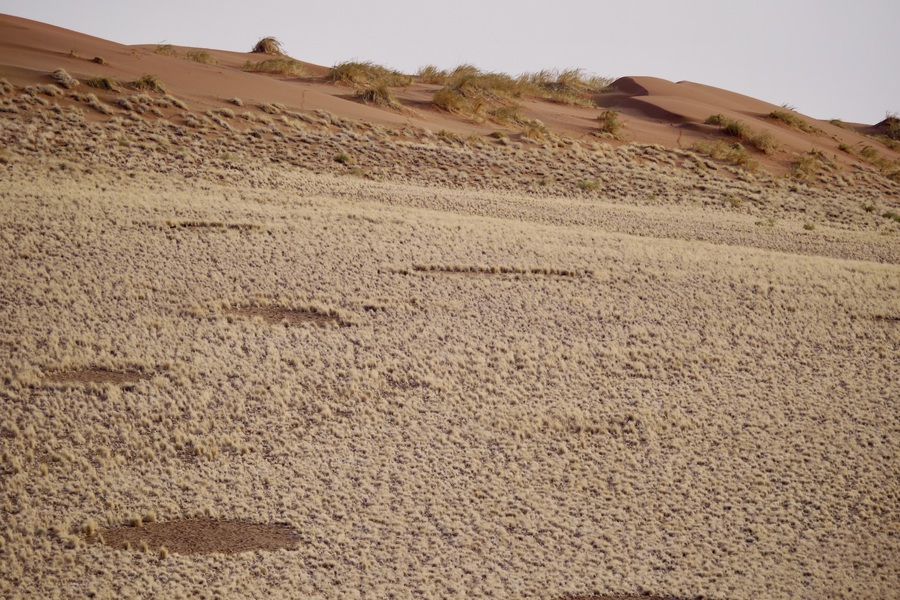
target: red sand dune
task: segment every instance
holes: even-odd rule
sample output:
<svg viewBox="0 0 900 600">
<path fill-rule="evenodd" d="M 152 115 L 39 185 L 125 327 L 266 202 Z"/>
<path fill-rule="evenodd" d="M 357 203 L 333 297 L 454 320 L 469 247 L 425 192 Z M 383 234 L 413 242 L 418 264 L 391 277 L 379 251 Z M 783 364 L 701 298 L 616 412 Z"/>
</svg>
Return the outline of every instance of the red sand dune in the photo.
<svg viewBox="0 0 900 600">
<path fill-rule="evenodd" d="M 308 77 L 286 77 L 244 72 L 240 68 L 247 60 L 260 60 L 259 54 L 214 50 L 207 51 L 219 61 L 215 66 L 154 53 L 155 45 L 128 46 L 17 17 L 0 14 L 0 76 L 19 86 L 50 82 L 48 74 L 60 67 L 79 79 L 106 75 L 126 82 L 149 72 L 166 83 L 169 93 L 186 101 L 193 112 L 225 106 L 230 98 L 239 97 L 247 103 L 276 102 L 298 110 L 325 110 L 344 118 L 400 127 L 409 126 L 437 131 L 446 130 L 461 134 L 486 134 L 505 127 L 492 123 L 476 123 L 438 109 L 429 102 L 437 86 L 415 82 L 410 87 L 394 90 L 399 101 L 409 110 L 402 112 L 365 105 L 351 99 L 353 89 L 324 80 L 329 68 L 303 63 L 310 73 Z M 609 140 L 614 144 L 629 142 L 687 147 L 700 140 L 715 139 L 733 142 L 716 127 L 702 124 L 711 115 L 719 113 L 742 121 L 755 131 L 772 134 L 780 147 L 773 155 L 753 154 L 763 168 L 776 173 L 786 172 L 799 154 L 816 149 L 837 163 L 865 168 L 872 167 L 855 156 L 839 150 L 840 143 L 857 149 L 873 144 L 889 160 L 900 160 L 900 154 L 886 148 L 861 133 L 879 133 L 877 126 L 844 128 L 794 113 L 820 131 L 808 134 L 766 116 L 780 107 L 747 96 L 692 82 L 675 83 L 654 77 L 623 77 L 614 83 L 612 92 L 595 95 L 596 108 L 583 108 L 534 99 L 521 101 L 526 117 L 541 120 L 551 131 L 577 138 L 590 138 L 597 129 L 597 118 L 607 107 L 620 111 L 626 122 L 623 140 Z M 181 56 L 194 48 L 175 48 Z M 102 57 L 106 65 L 93 62 L 94 57 Z"/>
</svg>

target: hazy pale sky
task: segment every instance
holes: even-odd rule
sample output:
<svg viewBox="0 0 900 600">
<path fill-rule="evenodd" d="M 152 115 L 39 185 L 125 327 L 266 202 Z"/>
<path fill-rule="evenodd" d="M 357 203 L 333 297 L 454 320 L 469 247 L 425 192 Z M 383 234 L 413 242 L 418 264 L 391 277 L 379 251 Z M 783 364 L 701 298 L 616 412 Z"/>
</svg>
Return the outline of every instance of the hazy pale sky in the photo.
<svg viewBox="0 0 900 600">
<path fill-rule="evenodd" d="M 726 0 L 645 0 L 606 2 L 582 0 L 521 0 L 515 3 L 484 0 L 458 0 L 450 4 L 405 0 L 344 0 L 340 2 L 278 2 L 270 0 L 156 0 L 148 3 L 123 0 L 0 0 L 0 12 L 45 22 L 125 44 L 160 43 L 246 52 L 261 36 L 276 36 L 294 58 L 328 66 L 349 59 L 369 60 L 410 73 L 429 63 L 446 69 L 465 62 L 482 68 L 515 74 L 547 68 L 581 68 L 590 73 L 609 76 L 648 75 L 676 81 L 687 80 L 727 89 L 778 104 L 786 103 L 815 118 L 874 123 L 884 119 L 886 112 L 900 112 L 900 0 L 764 0 L 737 2 Z"/>
</svg>

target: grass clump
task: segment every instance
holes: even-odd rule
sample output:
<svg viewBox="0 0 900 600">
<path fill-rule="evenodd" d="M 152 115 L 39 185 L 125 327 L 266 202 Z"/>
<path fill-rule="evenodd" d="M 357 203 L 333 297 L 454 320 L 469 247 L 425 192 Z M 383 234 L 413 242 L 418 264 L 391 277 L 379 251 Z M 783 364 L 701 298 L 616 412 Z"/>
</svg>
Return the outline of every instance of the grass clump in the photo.
<svg viewBox="0 0 900 600">
<path fill-rule="evenodd" d="M 255 44 L 251 51 L 253 53 L 258 53 L 276 56 L 284 56 L 285 54 L 282 43 L 274 37 L 270 36 L 261 39 Z"/>
<path fill-rule="evenodd" d="M 186 53 L 186 58 L 191 61 L 209 65 L 218 65 L 218 60 L 205 50 L 193 50 Z"/>
<path fill-rule="evenodd" d="M 718 126 L 721 130 L 725 134 L 738 139 L 749 144 L 767 155 L 773 155 L 779 148 L 774 136 L 765 132 L 757 132 L 753 130 L 741 121 L 727 117 L 721 114 L 715 114 L 707 118 L 704 122 L 705 124 Z"/>
<path fill-rule="evenodd" d="M 756 161 L 747 151 L 742 144 L 738 143 L 729 144 L 721 141 L 713 142 L 698 142 L 692 145 L 691 149 L 696 152 L 714 159 L 719 160 L 740 166 L 748 170 L 752 171 L 756 169 L 758 165 Z"/>
<path fill-rule="evenodd" d="M 344 152 L 341 152 L 334 156 L 334 161 L 341 164 L 348 165 L 352 163 L 353 161 L 352 157 L 348 153 Z"/>
<path fill-rule="evenodd" d="M 85 85 L 99 89 L 117 93 L 123 90 L 123 85 L 114 78 L 103 76 L 97 76 L 85 81 Z"/>
<path fill-rule="evenodd" d="M 247 61 L 242 67 L 242 71 L 297 76 L 302 76 L 306 74 L 306 70 L 299 61 L 285 57 L 279 57 L 264 60 L 259 62 Z"/>
<path fill-rule="evenodd" d="M 354 98 L 366 104 L 398 110 L 402 110 L 402 106 L 395 98 L 387 85 L 381 84 L 371 86 L 357 93 Z"/>
<path fill-rule="evenodd" d="M 892 220 L 900 224 L 900 213 L 893 211 L 887 211 L 882 214 L 882 217 Z"/>
<path fill-rule="evenodd" d="M 833 170 L 834 166 L 822 151 L 814 149 L 800 155 L 792 165 L 792 176 L 796 179 L 804 181 L 810 181 L 820 174 L 824 170 Z"/>
<path fill-rule="evenodd" d="M 155 75 L 146 74 L 133 81 L 131 85 L 134 89 L 142 91 L 151 91 L 165 94 L 166 88 L 162 81 Z"/>
<path fill-rule="evenodd" d="M 768 114 L 768 118 L 779 121 L 791 127 L 807 133 L 821 133 L 820 129 L 811 125 L 792 112 L 784 110 L 775 110 Z"/>
<path fill-rule="evenodd" d="M 582 69 L 555 69 L 523 74 L 517 80 L 522 89 L 523 94 L 557 103 L 594 108 L 595 104 L 591 96 L 608 88 L 612 80 L 608 78 L 596 76 L 585 76 Z"/>
<path fill-rule="evenodd" d="M 610 137 L 614 139 L 621 139 L 621 131 L 624 126 L 624 121 L 622 120 L 619 112 L 612 109 L 607 109 L 598 118 L 598 134 L 602 137 Z"/>
<path fill-rule="evenodd" d="M 51 76 L 57 83 L 67 89 L 72 89 L 78 86 L 80 83 L 77 79 L 71 76 L 63 69 L 58 69 L 52 73 Z"/>
<path fill-rule="evenodd" d="M 333 66 L 328 77 L 335 82 L 358 86 L 377 87 L 404 87 L 412 84 L 413 78 L 400 72 L 369 62 L 346 61 Z"/>
<path fill-rule="evenodd" d="M 485 73 L 470 65 L 461 65 L 451 73 L 448 83 L 434 94 L 431 104 L 445 111 L 467 116 L 477 121 L 489 120 L 503 122 L 512 120 L 521 121 L 521 108 L 513 100 L 522 96 L 522 88 L 511 76 L 500 73 Z"/>
<path fill-rule="evenodd" d="M 15 87 L 4 78 L 0 78 L 0 96 L 5 96 L 10 95 L 15 91 Z"/>
<path fill-rule="evenodd" d="M 447 83 L 450 77 L 450 73 L 446 70 L 442 70 L 433 65 L 426 65 L 417 71 L 416 75 L 422 83 L 443 85 Z"/>
<path fill-rule="evenodd" d="M 172 44 L 159 44 L 153 52 L 160 55 L 166 56 L 177 57 L 177 52 L 175 48 Z"/>
</svg>

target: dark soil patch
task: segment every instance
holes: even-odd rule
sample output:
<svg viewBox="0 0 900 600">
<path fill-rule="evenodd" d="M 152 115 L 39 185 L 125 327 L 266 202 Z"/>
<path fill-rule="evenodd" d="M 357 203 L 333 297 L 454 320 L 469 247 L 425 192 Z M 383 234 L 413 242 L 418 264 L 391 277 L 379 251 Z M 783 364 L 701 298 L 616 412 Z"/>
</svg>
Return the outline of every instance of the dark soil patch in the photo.
<svg viewBox="0 0 900 600">
<path fill-rule="evenodd" d="M 132 387 L 140 381 L 149 379 L 149 375 L 137 372 L 119 371 L 113 371 L 101 368 L 90 368 L 80 370 L 59 372 L 49 375 L 44 379 L 44 383 L 49 384 L 78 385 L 101 385 L 108 384 L 128 388 Z"/>
<path fill-rule="evenodd" d="M 164 548 L 170 552 L 181 554 L 209 554 L 213 553 L 230 554 L 259 550 L 270 551 L 295 548 L 301 539 L 299 533 L 290 526 L 282 524 L 266 524 L 208 519 L 184 519 L 142 525 L 137 527 L 126 526 L 100 530 L 98 534 L 88 538 L 89 543 L 101 542 L 113 548 L 139 550 L 144 542 L 148 551 L 154 551 Z"/>
<path fill-rule="evenodd" d="M 416 272 L 423 273 L 458 274 L 463 275 L 523 275 L 546 276 L 570 278 L 589 277 L 593 275 L 592 271 L 549 268 L 535 268 L 527 269 L 512 267 L 453 266 L 417 265 L 411 269 Z"/>
<path fill-rule="evenodd" d="M 309 309 L 298 309 L 274 306 L 266 307 L 242 307 L 229 310 L 229 314 L 251 319 L 258 317 L 269 324 L 283 324 L 287 326 L 299 326 L 311 324 L 319 326 L 325 326 L 331 323 L 335 323 L 341 326 L 350 326 L 335 314 Z"/>
<path fill-rule="evenodd" d="M 241 223 L 210 222 L 202 221 L 167 221 L 167 224 L 170 229 L 200 229 L 223 230 L 234 230 L 245 231 L 262 229 L 260 225 Z"/>
</svg>

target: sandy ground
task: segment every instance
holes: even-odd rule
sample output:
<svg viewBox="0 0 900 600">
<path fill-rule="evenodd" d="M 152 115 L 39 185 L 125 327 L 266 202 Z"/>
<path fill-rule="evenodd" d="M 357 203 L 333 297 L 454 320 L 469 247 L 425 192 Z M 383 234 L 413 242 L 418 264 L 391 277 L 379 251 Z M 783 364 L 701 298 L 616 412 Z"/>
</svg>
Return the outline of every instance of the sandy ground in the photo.
<svg viewBox="0 0 900 600">
<path fill-rule="evenodd" d="M 900 443 L 900 230 L 898 185 L 871 170 L 837 165 L 811 181 L 724 165 L 683 148 L 558 136 L 544 143 L 428 131 L 409 125 L 359 121 L 308 106 L 202 111 L 194 96 L 144 95 L 104 116 L 84 101 L 31 89 L 33 75 L 0 97 L 0 593 L 3 597 L 342 598 L 891 598 L 900 587 L 899 447 Z"/>
</svg>

